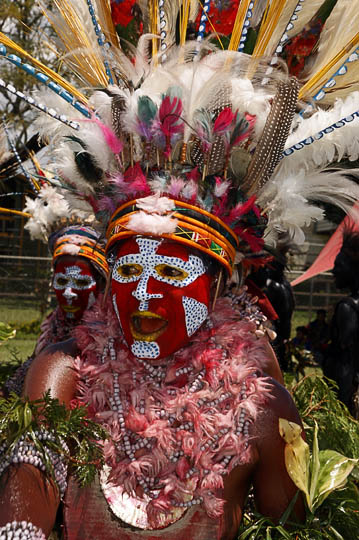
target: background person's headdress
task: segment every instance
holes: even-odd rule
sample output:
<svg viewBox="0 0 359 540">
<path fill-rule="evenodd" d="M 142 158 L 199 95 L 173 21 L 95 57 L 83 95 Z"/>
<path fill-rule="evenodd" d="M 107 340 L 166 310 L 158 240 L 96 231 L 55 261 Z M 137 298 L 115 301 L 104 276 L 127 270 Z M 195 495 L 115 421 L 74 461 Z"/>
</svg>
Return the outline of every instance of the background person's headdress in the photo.
<svg viewBox="0 0 359 540">
<path fill-rule="evenodd" d="M 2 175 L 6 180 L 10 173 L 16 174 L 16 169 L 20 169 L 22 179 L 28 193 L 31 189 L 36 197 L 25 197 L 26 203 L 23 210 L 8 209 L 0 206 L 0 212 L 6 212 L 28 218 L 25 228 L 29 230 L 32 239 L 37 239 L 47 242 L 54 264 L 58 258 L 64 255 L 80 256 L 89 260 L 100 274 L 107 280 L 108 266 L 104 249 L 104 240 L 100 231 L 95 229 L 93 225 L 96 225 L 94 215 L 89 212 L 70 207 L 70 199 L 62 194 L 60 189 L 51 185 L 56 179 L 42 167 L 36 157 L 27 150 L 24 155 L 32 162 L 33 167 L 30 171 L 13 145 L 7 126 L 5 124 L 3 130 L 0 130 L 0 179 Z M 8 146 L 12 147 L 14 154 L 8 151 Z M 5 193 L 5 197 L 11 194 Z"/>
<path fill-rule="evenodd" d="M 159 0 L 139 3 L 133 14 L 128 38 L 139 38 L 136 51 L 127 41 L 120 44 L 110 13 L 109 0 L 54 0 L 54 11 L 44 11 L 58 34 L 57 50 L 64 50 L 61 58 L 75 74 L 81 85 L 77 87 L 35 60 L 0 33 L 0 54 L 47 85 L 46 97 L 30 98 L 43 113 L 37 123 L 42 135 L 51 142 L 58 188 L 74 210 L 81 203 L 107 226 L 108 249 L 119 239 L 138 234 L 162 236 L 197 247 L 220 261 L 230 273 L 239 251 L 241 258 L 263 258 L 264 243 L 275 244 L 277 235 L 287 231 L 297 243 L 304 239 L 302 228 L 324 215 L 317 202 L 332 202 L 347 211 L 359 196 L 359 189 L 341 171 L 323 172 L 326 166 L 345 157 L 355 161 L 359 154 L 359 93 L 354 90 L 358 72 L 359 16 L 349 0 L 307 2 L 303 0 L 241 1 L 230 6 L 233 23 L 230 38 L 217 35 L 204 39 L 206 32 L 217 31 L 210 14 L 219 8 L 214 2 Z M 197 37 L 197 41 L 186 42 L 188 29 Z M 18 92 L 13 86 L 4 84 L 10 93 Z M 228 50 L 218 50 L 224 42 L 228 43 Z M 286 63 L 298 79 L 288 74 Z"/>
</svg>

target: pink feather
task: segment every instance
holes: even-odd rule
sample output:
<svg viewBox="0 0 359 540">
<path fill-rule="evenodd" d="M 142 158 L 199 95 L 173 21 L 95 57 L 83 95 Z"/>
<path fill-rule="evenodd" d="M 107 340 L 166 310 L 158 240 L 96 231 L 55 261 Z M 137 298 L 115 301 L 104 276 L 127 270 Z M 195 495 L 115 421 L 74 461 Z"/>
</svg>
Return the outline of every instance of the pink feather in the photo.
<svg viewBox="0 0 359 540">
<path fill-rule="evenodd" d="M 231 109 L 227 107 L 219 113 L 214 123 L 213 130 L 215 134 L 219 134 L 224 132 L 228 130 L 230 127 L 232 123 L 235 116 Z"/>
<path fill-rule="evenodd" d="M 95 123 L 101 130 L 105 140 L 107 144 L 111 150 L 114 154 L 118 154 L 122 151 L 123 147 L 123 143 L 121 141 L 116 135 L 113 130 L 104 124 L 94 115 L 92 115 L 92 118 L 88 120 L 82 120 L 85 122 L 87 121 Z"/>
</svg>

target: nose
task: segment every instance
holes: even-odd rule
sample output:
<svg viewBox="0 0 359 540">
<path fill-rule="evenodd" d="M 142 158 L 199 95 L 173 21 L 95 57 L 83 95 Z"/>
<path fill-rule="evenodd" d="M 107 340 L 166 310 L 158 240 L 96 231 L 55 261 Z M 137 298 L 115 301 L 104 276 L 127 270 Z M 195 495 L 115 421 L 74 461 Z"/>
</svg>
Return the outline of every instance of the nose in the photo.
<svg viewBox="0 0 359 540">
<path fill-rule="evenodd" d="M 73 300 L 78 297 L 77 293 L 74 292 L 71 287 L 67 287 L 64 292 L 63 295 L 64 297 L 68 302 L 70 306 L 72 301 Z"/>
<path fill-rule="evenodd" d="M 153 294 L 148 292 L 148 282 L 150 277 L 150 273 L 144 272 L 141 277 L 138 283 L 136 290 L 131 293 L 140 303 L 139 307 L 139 311 L 148 311 L 148 303 L 150 299 L 154 299 L 163 298 L 163 294 Z"/>
</svg>

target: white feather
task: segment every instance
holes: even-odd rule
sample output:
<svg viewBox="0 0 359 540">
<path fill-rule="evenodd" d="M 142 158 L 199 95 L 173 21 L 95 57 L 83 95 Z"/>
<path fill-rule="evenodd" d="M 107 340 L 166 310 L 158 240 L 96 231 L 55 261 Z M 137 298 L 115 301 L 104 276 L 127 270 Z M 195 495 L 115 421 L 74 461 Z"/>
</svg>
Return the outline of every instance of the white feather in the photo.
<svg viewBox="0 0 359 540">
<path fill-rule="evenodd" d="M 147 214 L 146 212 L 140 211 L 140 212 L 133 214 L 130 218 L 127 226 L 129 229 L 139 233 L 146 233 L 158 235 L 165 234 L 163 233 L 170 234 L 175 231 L 177 224 L 177 220 L 168 216 L 163 216 L 156 214 Z"/>
<path fill-rule="evenodd" d="M 349 213 L 353 205 L 359 198 L 359 185 L 347 179 L 348 171 L 324 171 L 312 173 L 306 173 L 304 169 L 293 175 L 272 178 L 259 195 L 258 202 L 267 212 L 269 220 L 266 231 L 268 237 L 273 238 L 277 232 L 288 232 L 292 240 L 298 245 L 304 241 L 304 235 L 302 228 L 309 225 L 313 221 L 321 220 L 324 216 L 324 212 L 313 203 L 318 202 L 323 202 L 332 204 L 339 207 L 347 213 Z M 350 174 L 359 174 L 358 170 L 351 170 Z"/>
<path fill-rule="evenodd" d="M 136 203 L 137 207 L 144 211 L 149 213 L 164 214 L 174 209 L 175 205 L 174 201 L 166 197 L 161 197 L 159 192 L 154 195 L 150 196 L 139 199 L 137 199 Z"/>
<path fill-rule="evenodd" d="M 312 170 L 318 168 L 322 168 L 345 157 L 352 161 L 359 159 L 359 119 L 355 117 L 353 121 L 340 128 L 336 129 L 332 132 L 324 135 L 322 138 L 299 150 L 295 150 L 292 154 L 283 158 L 276 170 L 276 174 L 284 177 L 304 167 L 308 170 Z M 286 148 L 290 148 L 297 143 L 303 141 L 351 114 L 359 110 L 359 92 L 354 92 L 343 101 L 338 99 L 334 107 L 327 111 L 319 110 L 308 118 L 297 118 L 297 126 L 295 130 L 288 138 L 286 144 Z"/>
</svg>

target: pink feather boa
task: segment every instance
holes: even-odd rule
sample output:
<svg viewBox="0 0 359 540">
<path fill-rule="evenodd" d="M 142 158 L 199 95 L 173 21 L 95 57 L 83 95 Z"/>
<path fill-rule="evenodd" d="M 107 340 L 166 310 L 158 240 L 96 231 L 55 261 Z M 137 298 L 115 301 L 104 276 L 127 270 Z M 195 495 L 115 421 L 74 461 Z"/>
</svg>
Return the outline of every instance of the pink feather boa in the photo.
<svg viewBox="0 0 359 540">
<path fill-rule="evenodd" d="M 248 435 L 249 427 L 269 396 L 267 379 L 261 375 L 261 366 L 266 357 L 264 341 L 254 335 L 253 324 L 243 320 L 229 298 L 221 298 L 217 302 L 215 311 L 193 338 L 190 344 L 166 360 L 161 381 L 152 376 L 144 364 L 130 353 L 123 339 L 110 300 L 103 308 L 98 301 L 84 317 L 84 323 L 76 328 L 75 335 L 82 354 L 74 362 L 79 377 L 78 399 L 89 407 L 90 416 L 105 427 L 111 435 L 103 444 L 106 463 L 111 469 L 110 481 L 121 486 L 131 495 L 139 498 L 139 486 L 147 485 L 158 492 L 147 505 L 147 516 L 153 528 L 160 523 L 159 516 L 175 506 L 188 506 L 188 502 L 193 496 L 193 504 L 201 502 L 210 518 L 219 518 L 223 512 L 223 477 L 239 465 L 250 461 L 252 449 Z M 124 446 L 125 437 L 134 444 L 140 440 L 149 442 L 130 458 Z M 114 406 L 114 394 L 120 395 L 123 411 L 120 415 Z M 112 358 L 108 350 L 109 342 L 113 344 Z M 193 391 L 194 380 L 201 381 Z"/>
</svg>

